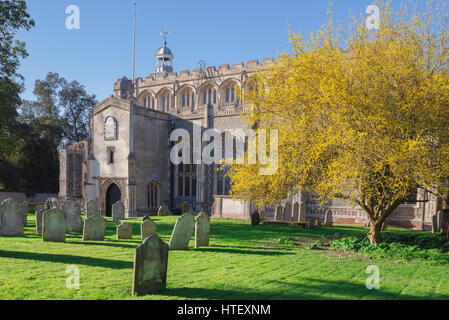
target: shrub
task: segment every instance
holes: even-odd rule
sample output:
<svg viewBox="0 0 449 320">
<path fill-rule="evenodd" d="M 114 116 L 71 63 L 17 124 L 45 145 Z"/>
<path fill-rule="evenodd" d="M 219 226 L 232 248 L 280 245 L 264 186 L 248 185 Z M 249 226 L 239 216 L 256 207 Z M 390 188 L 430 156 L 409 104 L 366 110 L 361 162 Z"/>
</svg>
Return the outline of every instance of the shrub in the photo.
<svg viewBox="0 0 449 320">
<path fill-rule="evenodd" d="M 306 249 L 309 250 L 315 250 L 317 249 L 325 243 L 321 240 L 318 240 L 313 243 L 306 245 Z"/>
<path fill-rule="evenodd" d="M 293 239 L 289 238 L 282 238 L 278 239 L 278 244 L 284 246 L 290 247 L 295 245 Z"/>
</svg>

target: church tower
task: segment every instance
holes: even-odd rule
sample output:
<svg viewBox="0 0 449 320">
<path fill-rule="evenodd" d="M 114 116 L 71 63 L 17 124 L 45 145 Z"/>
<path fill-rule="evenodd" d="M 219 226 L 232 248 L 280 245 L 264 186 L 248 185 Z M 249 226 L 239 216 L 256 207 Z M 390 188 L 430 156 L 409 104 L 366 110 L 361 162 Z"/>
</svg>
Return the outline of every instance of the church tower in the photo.
<svg viewBox="0 0 449 320">
<path fill-rule="evenodd" d="M 167 46 L 166 36 L 169 34 L 166 30 L 166 26 L 160 34 L 164 37 L 163 46 L 157 50 L 156 57 L 156 73 L 169 73 L 173 72 L 173 68 L 172 63 L 174 57 L 171 51 Z"/>
</svg>

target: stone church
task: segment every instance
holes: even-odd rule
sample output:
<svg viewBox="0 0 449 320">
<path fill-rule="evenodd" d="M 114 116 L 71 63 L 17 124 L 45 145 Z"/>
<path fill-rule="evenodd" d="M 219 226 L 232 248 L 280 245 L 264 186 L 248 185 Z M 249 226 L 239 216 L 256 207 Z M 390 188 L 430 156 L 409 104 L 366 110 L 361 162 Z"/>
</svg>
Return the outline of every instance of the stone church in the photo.
<svg viewBox="0 0 449 320">
<path fill-rule="evenodd" d="M 170 138 L 171 131 L 182 128 L 191 133 L 198 127 L 203 131 L 212 128 L 222 132 L 227 130 L 245 128 L 240 115 L 244 109 L 237 95 L 238 90 L 244 90 L 248 77 L 259 68 L 271 62 L 273 58 L 236 63 L 232 65 L 224 64 L 217 67 L 202 67 L 191 71 L 173 72 L 173 54 L 164 39 L 162 47 L 157 50 L 155 72 L 143 79 L 138 77 L 134 82 L 124 77 L 115 82 L 112 95 L 95 106 L 90 121 L 90 131 L 88 139 L 60 151 L 60 197 L 77 199 L 84 204 L 90 200 L 96 200 L 103 215 L 110 216 L 112 204 L 120 200 L 124 203 L 128 218 L 156 213 L 160 205 L 166 205 L 175 212 L 186 201 L 195 212 L 205 210 L 218 217 L 226 218 L 249 219 L 249 214 L 254 209 L 252 203 L 233 200 L 229 196 L 230 182 L 225 175 L 226 167 L 221 164 L 186 164 L 174 165 L 170 160 L 170 151 L 175 143 Z M 299 206 L 302 217 L 322 219 L 327 209 L 332 209 L 333 222 L 356 223 L 366 223 L 366 214 L 358 208 L 353 208 L 339 201 L 331 201 L 325 206 L 317 206 L 311 197 L 299 194 L 281 204 L 290 208 Z M 418 191 L 416 198 L 402 205 L 390 219 L 390 224 L 424 230 L 430 226 L 431 218 L 438 208 L 438 201 L 423 191 Z M 265 208 L 266 219 L 274 219 L 275 214 L 273 208 Z M 428 201 L 419 201 L 428 198 Z"/>
</svg>

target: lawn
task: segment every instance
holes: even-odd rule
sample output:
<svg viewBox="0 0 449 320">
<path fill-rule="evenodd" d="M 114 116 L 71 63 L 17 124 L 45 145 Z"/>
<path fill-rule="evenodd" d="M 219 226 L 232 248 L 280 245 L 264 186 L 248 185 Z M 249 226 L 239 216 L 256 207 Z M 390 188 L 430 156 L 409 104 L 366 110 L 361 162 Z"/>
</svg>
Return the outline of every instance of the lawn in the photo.
<svg viewBox="0 0 449 320">
<path fill-rule="evenodd" d="M 102 242 L 82 242 L 82 234 L 69 234 L 65 243 L 44 243 L 35 233 L 34 215 L 29 214 L 24 236 L 0 236 L 0 299 L 246 299 L 449 299 L 449 288 L 448 265 L 435 266 L 416 262 L 404 263 L 382 260 L 370 260 L 359 254 L 324 250 L 308 250 L 302 245 L 287 246 L 280 244 L 279 239 L 292 237 L 308 241 L 312 238 L 323 239 L 337 236 L 366 234 L 367 228 L 351 226 L 337 226 L 315 230 L 307 230 L 293 226 L 265 225 L 251 227 L 248 222 L 211 220 L 211 247 L 195 249 L 192 236 L 189 251 L 169 251 L 167 289 L 159 294 L 136 297 L 131 296 L 134 250 L 141 242 L 139 225 L 140 219 L 127 219 L 133 226 L 134 236 L 132 240 L 115 240 L 115 223 L 108 221 L 106 239 Z M 177 217 L 153 217 L 159 234 L 167 244 Z M 379 266 L 381 278 L 380 290 L 368 290 L 365 285 L 367 275 L 364 269 L 373 264 Z M 80 271 L 80 290 L 66 289 L 66 267 L 76 265 Z M 389 228 L 390 233 L 411 233 L 403 229 Z"/>
</svg>

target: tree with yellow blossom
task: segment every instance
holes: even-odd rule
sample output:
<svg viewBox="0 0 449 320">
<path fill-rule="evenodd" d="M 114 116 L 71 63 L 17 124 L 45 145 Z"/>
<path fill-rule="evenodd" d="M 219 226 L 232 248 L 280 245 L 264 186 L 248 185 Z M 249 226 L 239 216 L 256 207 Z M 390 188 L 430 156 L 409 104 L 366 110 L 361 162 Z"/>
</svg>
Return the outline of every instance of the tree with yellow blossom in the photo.
<svg viewBox="0 0 449 320">
<path fill-rule="evenodd" d="M 257 130 L 278 129 L 278 171 L 272 175 L 260 175 L 260 165 L 233 165 L 229 174 L 233 184 L 231 193 L 235 198 L 255 201 L 259 205 L 274 204 L 300 190 L 317 196 L 324 201 L 331 198 L 343 199 L 365 211 L 370 221 L 369 239 L 372 244 L 382 242 L 381 229 L 384 222 L 409 195 L 421 188 L 445 198 L 449 190 L 449 15 L 443 3 L 428 3 L 424 12 L 402 6 L 399 11 L 394 11 L 388 2 L 376 2 L 381 12 L 379 29 L 369 31 L 364 17 L 354 19 L 348 31 L 335 22 L 331 13 L 328 23 L 305 40 L 300 33 L 290 32 L 291 53 L 285 53 L 268 66 L 255 73 L 246 89 L 240 93 L 248 108 L 244 116 L 249 126 L 257 125 Z"/>
</svg>

